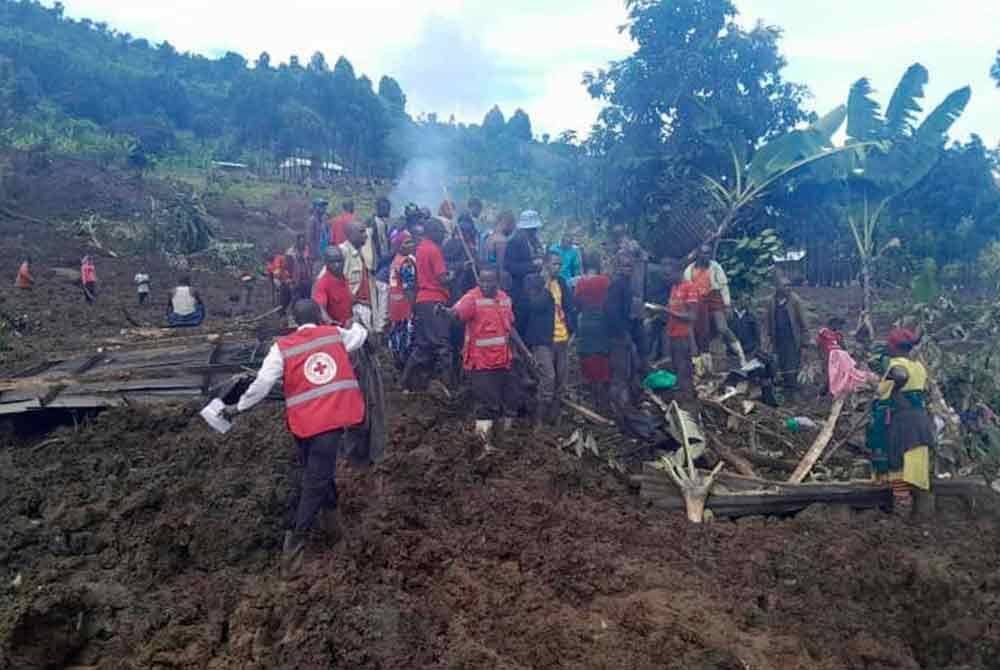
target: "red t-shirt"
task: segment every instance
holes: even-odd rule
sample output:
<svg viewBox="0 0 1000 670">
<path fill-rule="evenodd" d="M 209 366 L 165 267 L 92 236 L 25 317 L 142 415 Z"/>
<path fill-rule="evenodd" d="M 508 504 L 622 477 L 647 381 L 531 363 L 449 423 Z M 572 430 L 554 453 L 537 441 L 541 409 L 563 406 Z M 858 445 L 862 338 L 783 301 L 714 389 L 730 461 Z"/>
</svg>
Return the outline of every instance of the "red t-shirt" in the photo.
<svg viewBox="0 0 1000 670">
<path fill-rule="evenodd" d="M 346 241 L 346 237 L 345 228 L 348 223 L 354 220 L 354 215 L 347 212 L 343 212 L 331 221 L 330 225 L 331 233 L 331 245 L 339 245 Z"/>
<path fill-rule="evenodd" d="M 673 286 L 670 293 L 669 308 L 671 312 L 684 312 L 693 313 L 699 303 L 701 295 L 701 289 L 692 281 L 681 281 Z M 669 314 L 667 325 L 668 336 L 672 338 L 686 338 L 690 336 L 693 322 L 684 321 Z"/>
<path fill-rule="evenodd" d="M 575 286 L 575 299 L 581 308 L 593 308 L 591 309 L 603 308 L 606 302 L 611 281 L 610 277 L 603 275 L 594 275 L 592 276 L 584 276 L 577 278 Z"/>
<path fill-rule="evenodd" d="M 438 279 L 448 271 L 440 247 L 430 239 L 423 239 L 416 249 L 416 260 L 417 286 L 416 303 L 447 302 L 449 295 L 449 289 Z"/>
<path fill-rule="evenodd" d="M 335 323 L 344 324 L 352 318 L 352 297 L 346 278 L 337 278 L 328 271 L 324 270 L 313 286 L 312 299 L 321 306 Z"/>
</svg>

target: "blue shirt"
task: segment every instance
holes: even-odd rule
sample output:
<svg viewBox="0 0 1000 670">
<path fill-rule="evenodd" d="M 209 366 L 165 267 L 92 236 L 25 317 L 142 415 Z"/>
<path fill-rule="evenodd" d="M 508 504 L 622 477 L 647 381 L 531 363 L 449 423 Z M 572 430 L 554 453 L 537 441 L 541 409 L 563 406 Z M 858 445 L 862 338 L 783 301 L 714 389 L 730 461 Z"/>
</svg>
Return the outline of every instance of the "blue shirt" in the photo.
<svg viewBox="0 0 1000 670">
<path fill-rule="evenodd" d="M 571 283 L 571 281 L 582 274 L 582 263 L 581 254 L 579 248 L 575 246 L 565 248 L 558 244 L 554 244 L 549 249 L 550 253 L 558 254 L 562 260 L 560 274 L 567 283 Z"/>
</svg>

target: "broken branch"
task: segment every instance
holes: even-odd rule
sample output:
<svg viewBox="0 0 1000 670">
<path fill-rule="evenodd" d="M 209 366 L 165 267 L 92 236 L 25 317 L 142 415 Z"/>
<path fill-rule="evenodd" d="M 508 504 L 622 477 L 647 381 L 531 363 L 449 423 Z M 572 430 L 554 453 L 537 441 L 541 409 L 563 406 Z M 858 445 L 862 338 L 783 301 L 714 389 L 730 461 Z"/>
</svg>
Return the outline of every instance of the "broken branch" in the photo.
<svg viewBox="0 0 1000 670">
<path fill-rule="evenodd" d="M 833 435 L 835 427 L 843 408 L 846 396 L 841 396 L 834 401 L 830 413 L 823 426 L 821 431 L 789 479 L 788 483 L 801 483 L 808 474 L 826 447 Z"/>
</svg>

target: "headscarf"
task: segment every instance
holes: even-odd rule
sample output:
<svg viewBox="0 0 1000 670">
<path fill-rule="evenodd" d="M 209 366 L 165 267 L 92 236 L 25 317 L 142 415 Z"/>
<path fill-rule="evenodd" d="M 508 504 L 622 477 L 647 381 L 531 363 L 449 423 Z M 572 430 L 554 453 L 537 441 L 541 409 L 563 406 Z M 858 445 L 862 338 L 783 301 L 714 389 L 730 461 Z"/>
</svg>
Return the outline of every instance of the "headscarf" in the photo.
<svg viewBox="0 0 1000 670">
<path fill-rule="evenodd" d="M 895 328 L 889 334 L 887 338 L 887 344 L 890 350 L 907 350 L 917 344 L 920 338 L 912 330 L 904 328 Z"/>
<path fill-rule="evenodd" d="M 393 232 L 390 238 L 390 243 L 393 253 L 398 253 L 403 243 L 411 239 L 412 235 L 406 230 L 398 230 Z"/>
</svg>

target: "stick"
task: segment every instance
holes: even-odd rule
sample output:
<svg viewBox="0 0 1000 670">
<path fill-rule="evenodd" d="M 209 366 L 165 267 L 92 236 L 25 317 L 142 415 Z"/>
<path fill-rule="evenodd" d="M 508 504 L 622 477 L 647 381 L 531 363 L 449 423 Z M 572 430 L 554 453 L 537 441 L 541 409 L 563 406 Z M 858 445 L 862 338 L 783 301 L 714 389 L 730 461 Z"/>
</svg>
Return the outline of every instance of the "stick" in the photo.
<svg viewBox="0 0 1000 670">
<path fill-rule="evenodd" d="M 616 424 L 609 419 L 583 406 L 573 402 L 563 397 L 562 401 L 564 405 L 573 410 L 582 416 L 599 424 L 609 426 L 613 426 Z"/>
<path fill-rule="evenodd" d="M 835 400 L 828 417 L 820 433 L 789 479 L 788 483 L 801 483 L 819 458 L 832 437 L 835 427 L 843 408 L 846 396 L 841 396 Z"/>
<path fill-rule="evenodd" d="M 267 317 L 277 313 L 283 309 L 283 307 L 279 306 L 273 309 L 258 316 L 254 317 L 247 322 L 254 323 L 263 319 Z"/>
</svg>

